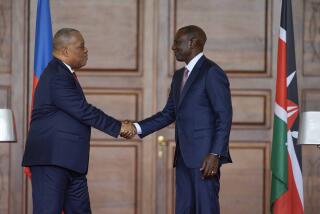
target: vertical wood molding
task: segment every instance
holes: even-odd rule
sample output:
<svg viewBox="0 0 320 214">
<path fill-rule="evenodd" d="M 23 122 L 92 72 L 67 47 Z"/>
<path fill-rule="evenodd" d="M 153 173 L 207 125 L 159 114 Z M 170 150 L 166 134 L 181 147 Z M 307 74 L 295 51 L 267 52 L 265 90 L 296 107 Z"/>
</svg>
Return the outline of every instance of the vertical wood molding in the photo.
<svg viewBox="0 0 320 214">
<path fill-rule="evenodd" d="M 315 76 L 316 77 L 320 77 L 319 67 L 320 67 L 320 28 L 320 1 L 316 0 L 305 0 L 301 5 L 303 4 L 304 11 L 302 11 L 303 16 L 302 18 L 304 22 L 301 26 L 304 26 L 303 45 L 303 75 L 307 77 Z"/>
<path fill-rule="evenodd" d="M 17 143 L 10 144 L 10 189 L 9 212 L 10 214 L 25 213 L 24 206 L 25 208 L 25 199 L 24 195 L 25 191 L 25 177 L 21 166 L 22 158 L 26 136 L 27 112 L 27 93 L 28 95 L 27 84 L 28 63 L 27 59 L 28 37 L 28 1 L 12 0 L 12 35 L 11 74 L 11 80 L 10 82 L 12 90 L 11 102 L 13 113 L 14 111 L 17 131 Z"/>
<path fill-rule="evenodd" d="M 12 53 L 12 31 L 13 25 L 12 27 L 13 21 L 13 5 L 12 1 L 8 0 L 1 0 L 0 3 L 0 56 L 0 74 L 11 73 Z"/>
<path fill-rule="evenodd" d="M 0 108 L 11 108 L 11 87 L 9 86 L 1 86 L 0 84 L 0 96 L 1 94 L 0 98 L 3 98 L 0 101 Z M 1 78 L 1 74 L 0 76 Z"/>
<path fill-rule="evenodd" d="M 158 15 L 156 8 L 158 1 L 156 0 L 141 0 L 142 19 L 141 29 L 143 29 L 143 36 L 141 37 L 143 40 L 143 61 L 142 66 L 143 72 L 144 90 L 143 107 L 144 111 L 143 118 L 153 114 L 156 108 L 157 96 L 156 90 L 157 86 L 157 80 L 156 75 L 158 71 L 156 66 L 158 62 L 156 56 L 157 56 L 156 47 L 156 40 L 158 33 L 157 29 Z M 156 151 L 156 143 L 155 135 L 151 135 L 143 139 L 142 154 L 142 174 L 140 184 L 144 184 L 141 190 L 139 207 L 141 204 L 140 210 L 141 214 L 145 214 L 156 213 L 156 164 L 156 159 L 153 152 Z"/>
</svg>

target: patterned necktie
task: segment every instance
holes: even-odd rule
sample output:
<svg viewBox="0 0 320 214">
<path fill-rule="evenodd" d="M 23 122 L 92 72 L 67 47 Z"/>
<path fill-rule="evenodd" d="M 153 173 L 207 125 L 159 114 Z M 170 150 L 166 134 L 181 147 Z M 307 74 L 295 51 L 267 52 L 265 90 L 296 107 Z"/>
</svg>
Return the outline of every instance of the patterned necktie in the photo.
<svg viewBox="0 0 320 214">
<path fill-rule="evenodd" d="M 182 93 L 182 91 L 188 78 L 189 74 L 189 70 L 186 68 L 185 68 L 183 77 L 180 90 L 180 93 Z"/>
</svg>

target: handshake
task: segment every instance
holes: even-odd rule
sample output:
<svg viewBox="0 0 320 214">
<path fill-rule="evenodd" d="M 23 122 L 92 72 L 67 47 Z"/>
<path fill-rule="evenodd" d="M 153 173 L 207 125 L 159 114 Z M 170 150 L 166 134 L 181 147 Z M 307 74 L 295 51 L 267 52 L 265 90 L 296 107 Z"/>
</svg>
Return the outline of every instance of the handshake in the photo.
<svg viewBox="0 0 320 214">
<path fill-rule="evenodd" d="M 124 138 L 129 139 L 133 138 L 137 133 L 136 127 L 135 126 L 132 121 L 127 120 L 125 120 L 121 122 L 121 125 L 120 136 Z"/>
</svg>

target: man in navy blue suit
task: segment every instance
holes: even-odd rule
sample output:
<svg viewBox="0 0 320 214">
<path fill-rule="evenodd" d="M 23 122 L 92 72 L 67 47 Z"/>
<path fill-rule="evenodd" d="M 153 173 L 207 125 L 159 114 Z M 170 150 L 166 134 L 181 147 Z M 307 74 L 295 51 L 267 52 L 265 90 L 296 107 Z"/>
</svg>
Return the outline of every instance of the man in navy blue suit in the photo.
<svg viewBox="0 0 320 214">
<path fill-rule="evenodd" d="M 158 130 L 167 126 L 175 121 L 176 150 L 175 154 L 176 180 L 176 214 L 216 214 L 220 213 L 219 203 L 220 173 L 220 168 L 221 164 L 232 162 L 229 153 L 229 137 L 232 120 L 232 111 L 231 98 L 228 78 L 222 69 L 215 63 L 204 56 L 203 51 L 206 40 L 206 34 L 200 27 L 190 25 L 177 30 L 172 47 L 177 60 L 185 62 L 186 66 L 180 69 L 175 72 L 172 80 L 170 93 L 166 104 L 163 110 L 148 118 L 134 124 L 140 137 L 144 137 Z M 123 135 L 129 138 L 133 135 Z"/>
<path fill-rule="evenodd" d="M 83 38 L 79 31 L 71 28 L 63 28 L 56 33 L 53 40 L 53 58 L 46 68 L 40 79 L 34 95 L 34 104 L 29 132 L 22 164 L 31 168 L 32 177 L 33 214 L 59 214 L 64 210 L 65 214 L 87 214 L 91 213 L 89 196 L 86 176 L 88 169 L 91 127 L 96 128 L 114 137 L 118 137 L 119 134 L 126 134 L 135 132 L 130 123 L 126 122 L 121 122 L 109 116 L 97 108 L 89 104 L 86 99 L 74 71 L 82 67 L 86 64 L 88 57 L 88 52 Z"/>
</svg>

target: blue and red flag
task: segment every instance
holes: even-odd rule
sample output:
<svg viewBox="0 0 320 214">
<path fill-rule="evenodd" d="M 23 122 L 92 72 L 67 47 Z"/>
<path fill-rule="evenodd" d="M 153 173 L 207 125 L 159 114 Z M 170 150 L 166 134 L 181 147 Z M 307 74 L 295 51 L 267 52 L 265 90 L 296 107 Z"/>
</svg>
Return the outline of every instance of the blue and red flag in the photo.
<svg viewBox="0 0 320 214">
<path fill-rule="evenodd" d="M 38 0 L 37 8 L 36 27 L 35 40 L 34 63 L 33 89 L 32 90 L 32 99 L 31 112 L 33 108 L 34 97 L 34 93 L 41 75 L 48 64 L 52 58 L 52 29 L 50 9 L 50 5 L 49 0 Z M 27 176 L 31 177 L 31 173 L 29 168 L 25 168 L 25 172 Z"/>
<path fill-rule="evenodd" d="M 49 0 L 38 0 L 37 12 L 36 25 L 35 44 L 34 61 L 34 71 L 33 88 L 32 95 L 33 95 L 39 79 L 44 70 L 52 58 L 52 28 L 50 10 L 50 5 Z"/>
</svg>

